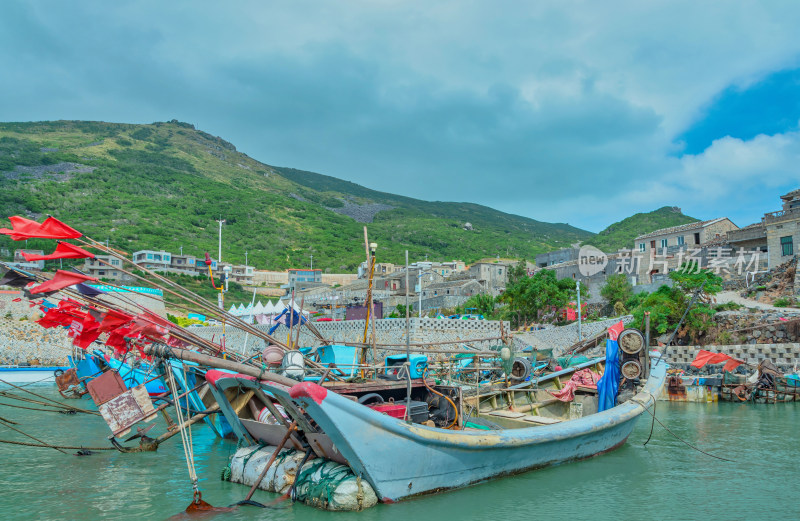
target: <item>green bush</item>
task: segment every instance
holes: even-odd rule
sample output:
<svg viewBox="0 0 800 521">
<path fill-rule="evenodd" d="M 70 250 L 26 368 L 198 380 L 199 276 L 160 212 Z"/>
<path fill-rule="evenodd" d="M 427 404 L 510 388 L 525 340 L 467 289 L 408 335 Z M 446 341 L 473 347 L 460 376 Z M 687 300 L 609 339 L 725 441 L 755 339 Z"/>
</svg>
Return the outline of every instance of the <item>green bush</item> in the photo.
<svg viewBox="0 0 800 521">
<path fill-rule="evenodd" d="M 782 297 L 777 299 L 776 299 L 773 304 L 774 307 L 786 307 L 793 306 L 794 304 L 794 300 L 786 297 Z"/>
</svg>

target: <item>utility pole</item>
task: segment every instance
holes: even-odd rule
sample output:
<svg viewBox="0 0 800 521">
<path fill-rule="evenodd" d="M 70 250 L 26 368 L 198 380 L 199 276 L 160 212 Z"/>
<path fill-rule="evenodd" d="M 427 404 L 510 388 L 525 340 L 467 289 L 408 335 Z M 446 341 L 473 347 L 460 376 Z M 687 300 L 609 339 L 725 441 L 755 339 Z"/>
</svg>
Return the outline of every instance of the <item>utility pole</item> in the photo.
<svg viewBox="0 0 800 521">
<path fill-rule="evenodd" d="M 182 246 L 179 247 L 180 251 L 180 255 L 182 256 Z"/>
<path fill-rule="evenodd" d="M 221 264 L 222 262 L 222 226 L 226 221 L 220 216 L 219 220 L 216 221 L 219 223 L 219 236 L 218 257 L 218 263 Z"/>
<path fill-rule="evenodd" d="M 310 265 L 310 269 L 313 270 L 313 255 L 310 255 L 310 259 L 311 263 Z"/>
<path fill-rule="evenodd" d="M 249 252 L 245 251 L 245 266 L 249 265 L 248 264 L 248 253 Z"/>
</svg>

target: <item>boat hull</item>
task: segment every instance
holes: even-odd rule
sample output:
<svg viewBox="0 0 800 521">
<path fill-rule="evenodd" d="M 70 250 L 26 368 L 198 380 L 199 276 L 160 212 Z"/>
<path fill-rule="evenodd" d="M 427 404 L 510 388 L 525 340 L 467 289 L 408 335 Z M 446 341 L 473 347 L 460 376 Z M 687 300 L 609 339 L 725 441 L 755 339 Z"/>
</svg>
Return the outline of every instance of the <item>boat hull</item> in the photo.
<svg viewBox="0 0 800 521">
<path fill-rule="evenodd" d="M 67 366 L 38 366 L 36 367 L 0 367 L 0 379 L 10 383 L 18 384 L 23 383 L 53 383 L 55 380 L 55 371 L 59 370 L 64 371 L 70 368 Z"/>
<path fill-rule="evenodd" d="M 232 386 L 247 387 L 257 386 L 281 399 L 290 399 L 315 421 L 356 474 L 368 480 L 383 502 L 392 502 L 414 496 L 467 486 L 494 478 L 595 456 L 615 449 L 625 442 L 645 408 L 653 404 L 665 380 L 666 365 L 653 355 L 650 378 L 644 389 L 631 400 L 606 411 L 570 421 L 543 426 L 495 431 L 455 431 L 407 423 L 372 410 L 313 383 L 303 382 L 290 388 L 240 375 L 222 378 L 214 383 L 221 401 L 221 391 Z M 229 407 L 221 407 L 229 415 L 233 415 Z"/>
</svg>

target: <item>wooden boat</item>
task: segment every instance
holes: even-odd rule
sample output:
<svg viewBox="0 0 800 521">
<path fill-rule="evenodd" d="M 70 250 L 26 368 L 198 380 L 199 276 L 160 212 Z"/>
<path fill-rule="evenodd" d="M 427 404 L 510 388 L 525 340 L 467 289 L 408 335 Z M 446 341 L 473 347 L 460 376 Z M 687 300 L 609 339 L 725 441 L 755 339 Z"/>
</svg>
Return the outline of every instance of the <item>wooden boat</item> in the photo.
<svg viewBox="0 0 800 521">
<path fill-rule="evenodd" d="M 368 481 L 383 502 L 392 502 L 413 496 L 462 487 L 497 477 L 595 456 L 624 445 L 641 413 L 653 404 L 665 380 L 666 367 L 657 353 L 652 353 L 649 377 L 628 398 L 609 410 L 597 413 L 597 399 L 590 394 L 576 398 L 577 407 L 560 401 L 533 405 L 528 397 L 540 390 L 532 382 L 494 391 L 499 400 L 478 400 L 478 418 L 495 423 L 491 431 L 462 421 L 460 428 L 450 429 L 409 422 L 379 412 L 359 403 L 355 393 L 375 392 L 364 388 L 345 389 L 306 382 L 292 384 L 271 377 L 269 381 L 241 374 L 234 375 L 211 369 L 206 376 L 220 407 L 237 435 L 245 442 L 275 443 L 287 431 L 285 418 L 271 426 L 258 421 L 252 413 L 259 411 L 259 406 L 247 407 L 252 398 L 271 409 L 277 404 L 295 421 L 317 456 L 347 463 L 355 473 Z M 414 382 L 411 397 L 415 400 L 430 389 L 430 382 Z M 515 410 L 523 397 L 529 404 L 528 414 Z M 390 391 L 405 394 L 405 388 Z"/>
</svg>

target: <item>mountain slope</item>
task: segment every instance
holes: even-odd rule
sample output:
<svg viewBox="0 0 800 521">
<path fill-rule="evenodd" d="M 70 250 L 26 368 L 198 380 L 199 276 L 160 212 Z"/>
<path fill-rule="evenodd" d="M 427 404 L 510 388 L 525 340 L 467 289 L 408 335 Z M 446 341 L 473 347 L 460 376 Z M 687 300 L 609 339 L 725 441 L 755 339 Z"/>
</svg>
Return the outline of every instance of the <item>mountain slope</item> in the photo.
<svg viewBox="0 0 800 521">
<path fill-rule="evenodd" d="M 25 123 L 0 123 L 0 207 L 5 215 L 19 214 L 35 217 L 50 213 L 98 240 L 109 239 L 111 243 L 130 252 L 140 249 L 157 249 L 201 255 L 204 251 L 217 252 L 217 220 L 221 215 L 226 221 L 223 231 L 223 259 L 244 263 L 247 250 L 249 263 L 260 269 L 280 269 L 308 266 L 312 254 L 315 267 L 336 271 L 354 268 L 364 257 L 362 222 L 369 222 L 370 241 L 378 242 L 378 260 L 400 263 L 407 248 L 412 261 L 420 258 L 473 260 L 496 255 L 531 258 L 537 254 L 593 237 L 591 233 L 565 224 L 549 224 L 509 214 L 471 203 L 431 202 L 375 191 L 356 184 L 323 175 L 263 164 L 237 151 L 234 145 L 178 121 L 140 125 L 71 121 Z M 0 245 L 11 248 L 20 246 L 3 237 Z M 52 247 L 34 240 L 27 247 Z"/>
<path fill-rule="evenodd" d="M 699 219 L 682 214 L 679 208 L 666 206 L 647 213 L 638 213 L 611 225 L 584 243 L 594 246 L 606 252 L 614 252 L 622 248 L 634 248 L 634 240 L 637 236 L 651 232 L 659 229 L 676 226 L 698 221 Z"/>
</svg>

